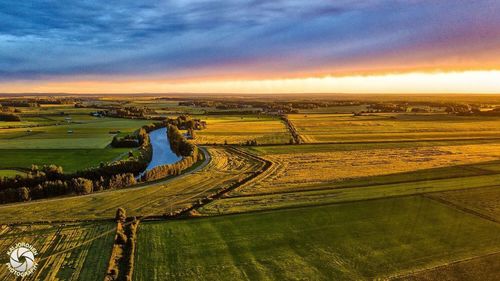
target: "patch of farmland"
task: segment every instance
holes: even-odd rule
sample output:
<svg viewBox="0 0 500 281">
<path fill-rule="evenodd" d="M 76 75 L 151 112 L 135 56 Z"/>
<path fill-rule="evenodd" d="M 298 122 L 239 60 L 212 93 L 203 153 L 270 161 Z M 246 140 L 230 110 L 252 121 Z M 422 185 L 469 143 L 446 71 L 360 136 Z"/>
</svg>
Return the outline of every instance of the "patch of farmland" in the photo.
<svg viewBox="0 0 500 281">
<path fill-rule="evenodd" d="M 442 167 L 477 163 L 498 160 L 500 156 L 500 144 L 474 144 L 472 145 L 449 146 L 378 149 L 370 149 L 346 151 L 289 153 L 265 155 L 263 157 L 273 162 L 273 167 L 261 176 L 260 180 L 240 188 L 236 192 L 240 194 L 252 194 L 289 191 L 311 188 L 328 187 L 336 183 L 358 178 L 376 176 Z"/>
<path fill-rule="evenodd" d="M 22 168 L 30 168 L 32 164 L 43 165 L 55 164 L 63 167 L 64 172 L 71 172 L 97 166 L 102 162 L 108 162 L 113 160 L 121 155 L 125 154 L 131 149 L 123 148 L 107 148 L 105 149 L 0 149 L 0 168 L 9 168 L 13 167 Z"/>
<path fill-rule="evenodd" d="M 78 196 L 4 205 L 0 206 L 0 214 L 4 223 L 22 221 L 69 220 L 86 219 L 113 218 L 117 207 L 124 207 L 130 216 L 161 215 L 190 206 L 195 202 L 221 189 L 229 186 L 252 173 L 261 169 L 264 164 L 244 154 L 225 147 L 209 147 L 208 151 L 212 159 L 207 166 L 196 172 L 173 178 L 166 183 L 160 183 L 139 187 L 108 191 L 82 196 Z"/>
<path fill-rule="evenodd" d="M 500 222 L 500 181 L 497 186 L 476 189 L 456 191 L 452 191 L 432 194 L 431 197 L 443 200 L 453 204 L 484 215 Z"/>
<path fill-rule="evenodd" d="M 490 175 L 474 176 L 455 178 L 417 181 L 388 184 L 382 184 L 365 186 L 292 192 L 273 193 L 258 195 L 249 195 L 224 198 L 213 202 L 206 205 L 199 210 L 202 214 L 211 215 L 218 214 L 239 213 L 264 210 L 316 205 L 328 204 L 344 202 L 361 201 L 389 197 L 394 197 L 418 194 L 427 194 L 437 192 L 458 190 L 462 191 L 490 187 L 497 187 L 500 180 L 500 174 L 492 174 Z"/>
<path fill-rule="evenodd" d="M 114 232 L 99 238 L 89 243 L 83 244 L 82 243 L 95 237 L 106 231 L 110 231 L 114 227 L 114 223 L 76 223 L 78 224 L 55 225 L 38 225 L 0 226 L 0 251 L 5 254 L 10 247 L 20 242 L 30 243 L 38 252 L 36 258 L 38 263 L 38 267 L 34 274 L 22 280 L 102 280 L 106 270 L 113 242 Z M 0 257 L 0 279 L 5 280 L 14 280 L 13 276 L 4 264 L 8 262 L 8 256 L 3 253 Z"/>
<path fill-rule="evenodd" d="M 223 144 L 226 142 L 229 144 L 241 144 L 249 141 L 256 140 L 258 144 L 284 144 L 289 142 L 291 136 L 282 121 L 277 118 L 272 118 L 264 116 L 208 116 L 201 118 L 207 122 L 207 128 L 201 131 L 196 131 L 196 142 L 199 144 Z"/>
<path fill-rule="evenodd" d="M 416 140 L 457 139 L 469 139 L 496 138 L 500 137 L 499 118 L 464 117 L 441 114 L 412 115 L 406 114 L 377 114 L 361 116 L 326 114 L 291 114 L 288 119 L 295 125 L 298 132 L 307 143 L 367 141 Z"/>
<path fill-rule="evenodd" d="M 72 119 L 71 123 L 64 123 L 63 125 L 16 129 L 4 129 L 0 130 L 0 147 L 3 149 L 61 149 L 104 148 L 109 145 L 114 135 L 108 132 L 119 130 L 125 133 L 132 133 L 143 125 L 152 122 L 145 120 L 135 120 L 107 118 L 95 118 L 91 121 L 84 120 L 80 122 Z"/>
<path fill-rule="evenodd" d="M 500 247 L 500 241 L 497 234 L 500 229 L 500 225 L 457 210 L 422 197 L 408 197 L 315 207 L 177 221 L 144 223 L 139 226 L 138 243 L 134 280 L 170 279 L 181 280 L 371 280 L 449 263 L 454 261 L 498 251 Z"/>
</svg>

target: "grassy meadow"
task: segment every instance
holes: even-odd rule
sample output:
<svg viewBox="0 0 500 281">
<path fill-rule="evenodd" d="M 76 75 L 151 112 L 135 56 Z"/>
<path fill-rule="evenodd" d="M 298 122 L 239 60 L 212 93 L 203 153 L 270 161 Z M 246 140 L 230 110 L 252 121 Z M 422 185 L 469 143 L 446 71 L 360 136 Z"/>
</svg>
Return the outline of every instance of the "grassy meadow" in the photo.
<svg viewBox="0 0 500 281">
<path fill-rule="evenodd" d="M 181 280 L 370 280 L 410 272 L 416 269 L 426 268 L 462 259 L 483 255 L 500 250 L 500 225 L 457 210 L 422 197 L 412 197 L 378 200 L 326 206 L 294 209 L 189 220 L 143 223 L 139 229 L 136 262 L 135 280 L 172 279 Z"/>
</svg>

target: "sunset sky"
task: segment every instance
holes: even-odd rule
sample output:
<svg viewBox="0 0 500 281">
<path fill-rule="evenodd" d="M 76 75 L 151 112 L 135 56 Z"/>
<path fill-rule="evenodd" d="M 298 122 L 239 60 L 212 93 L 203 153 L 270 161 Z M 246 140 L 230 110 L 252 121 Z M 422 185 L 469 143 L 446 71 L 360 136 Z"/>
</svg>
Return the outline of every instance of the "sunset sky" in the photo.
<svg viewBox="0 0 500 281">
<path fill-rule="evenodd" d="M 139 92 L 170 93 L 188 92 L 229 93 L 500 93 L 500 1 L 430 0 L 409 0 L 405 1 L 373 0 L 358 1 L 350 0 L 329 1 L 325 0 L 246 0 L 214 1 L 210 0 L 136 1 L 120 0 L 114 1 L 10 1 L 0 0 L 0 92 L 135 93 Z"/>
</svg>

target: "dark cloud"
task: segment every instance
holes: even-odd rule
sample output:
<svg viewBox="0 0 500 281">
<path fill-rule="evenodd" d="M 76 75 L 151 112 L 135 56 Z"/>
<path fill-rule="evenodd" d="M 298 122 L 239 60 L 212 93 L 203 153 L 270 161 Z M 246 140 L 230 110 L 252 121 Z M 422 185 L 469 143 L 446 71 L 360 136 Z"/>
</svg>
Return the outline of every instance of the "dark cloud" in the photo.
<svg viewBox="0 0 500 281">
<path fill-rule="evenodd" d="M 313 0 L 279 0 L 271 1 L 255 0 L 207 1 L 203 0 L 139 1 L 118 0 L 108 1 L 57 1 L 53 0 L 23 1 L 0 1 L 0 80 L 36 79 L 69 75 L 134 75 L 163 74 L 169 76 L 215 70 L 219 71 L 247 70 L 253 72 L 271 69 L 281 72 L 306 71 L 328 67 L 335 71 L 354 61 L 358 64 L 369 57 L 391 57 L 407 55 L 411 52 L 432 56 L 443 55 L 456 56 L 457 43 L 461 48 L 460 56 L 464 56 L 463 48 L 469 46 L 471 56 L 486 46 L 490 49 L 500 43 L 500 19 L 497 15 L 500 5 L 498 1 L 435 1 L 343 0 L 335 1 Z"/>
</svg>

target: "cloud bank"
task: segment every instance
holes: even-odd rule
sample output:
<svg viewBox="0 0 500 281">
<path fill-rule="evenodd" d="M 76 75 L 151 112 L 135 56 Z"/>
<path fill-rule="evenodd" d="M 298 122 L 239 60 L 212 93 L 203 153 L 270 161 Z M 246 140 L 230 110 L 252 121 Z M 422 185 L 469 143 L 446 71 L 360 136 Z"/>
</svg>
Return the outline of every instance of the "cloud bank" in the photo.
<svg viewBox="0 0 500 281">
<path fill-rule="evenodd" d="M 315 0 L 232 0 L 220 1 L 206 0 L 134 1 L 122 0 L 100 1 L 81 0 L 55 1 L 13 1 L 0 1 L 0 81 L 73 79 L 78 78 L 121 79 L 128 77 L 161 77 L 167 79 L 212 79 L 220 77 L 279 78 L 301 75 L 361 73 L 445 69 L 455 70 L 472 69 L 500 69 L 500 2 L 483 0 L 475 1 L 457 0 L 425 1 L 368 0 L 364 1 L 346 0 L 333 1 Z"/>
</svg>

